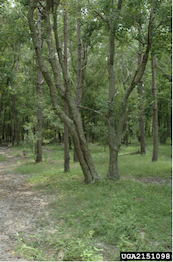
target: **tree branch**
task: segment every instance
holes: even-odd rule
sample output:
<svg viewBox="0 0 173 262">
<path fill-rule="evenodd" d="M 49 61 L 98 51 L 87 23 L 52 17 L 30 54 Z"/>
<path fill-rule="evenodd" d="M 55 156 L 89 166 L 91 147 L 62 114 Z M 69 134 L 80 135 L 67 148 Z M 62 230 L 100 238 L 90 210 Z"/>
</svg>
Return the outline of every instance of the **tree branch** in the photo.
<svg viewBox="0 0 173 262">
<path fill-rule="evenodd" d="M 98 11 L 94 9 L 94 11 L 99 17 L 100 15 L 100 17 L 104 22 L 108 24 L 109 27 L 109 23 L 108 20 L 105 19 Z"/>
<path fill-rule="evenodd" d="M 46 40 L 49 52 L 49 61 L 51 65 L 54 76 L 55 81 L 56 85 L 55 86 L 57 87 L 58 91 L 63 98 L 64 98 L 65 93 L 65 89 L 63 85 L 62 86 L 61 78 L 60 74 L 59 65 L 55 56 L 54 46 L 53 44 L 53 40 L 51 32 L 51 27 L 49 14 L 47 11 L 45 14 L 45 22 L 47 26 L 46 29 Z"/>
<path fill-rule="evenodd" d="M 50 93 L 52 100 L 54 110 L 61 111 L 57 103 L 57 96 L 54 88 L 54 84 L 47 68 L 45 65 L 42 55 L 42 53 L 39 45 L 38 36 L 36 32 L 34 21 L 34 11 L 36 7 L 37 9 L 37 0 L 32 0 L 30 3 L 29 9 L 28 12 L 28 21 L 34 46 L 35 48 L 36 54 L 38 61 L 39 65 L 45 80 L 50 90 Z"/>
<path fill-rule="evenodd" d="M 158 61 L 156 61 L 156 65 L 157 67 L 162 73 L 165 78 L 169 80 L 169 82 L 172 82 L 172 77 L 170 75 L 166 74 L 164 70 L 162 70 L 164 69 L 160 67 L 158 63 Z"/>
<path fill-rule="evenodd" d="M 119 93 L 118 89 L 117 91 L 114 95 L 113 98 L 114 100 Z"/>
<path fill-rule="evenodd" d="M 146 50 L 143 56 L 142 62 L 141 63 L 137 69 L 131 82 L 131 83 L 127 89 L 124 96 L 124 101 L 127 100 L 134 87 L 138 84 L 141 79 L 143 74 L 145 70 L 146 65 L 148 60 L 148 57 L 151 45 L 151 35 L 152 31 L 151 27 L 153 20 L 155 16 L 154 12 L 156 7 L 156 4 L 155 5 L 152 10 L 150 16 L 148 28 L 148 38 L 147 43 Z M 157 4 L 157 0 L 156 1 Z"/>
<path fill-rule="evenodd" d="M 69 72 L 70 71 L 67 72 L 72 83 L 75 88 L 76 88 L 76 86 Z"/>
<path fill-rule="evenodd" d="M 66 69 L 64 63 L 64 61 L 61 48 L 60 47 L 58 32 L 57 27 L 57 11 L 56 11 L 58 7 L 60 1 L 58 0 L 58 1 L 55 5 L 55 11 L 53 13 L 53 28 L 55 39 L 56 50 L 57 50 L 59 61 L 61 67 L 64 80 L 66 88 L 66 92 L 68 90 L 69 92 L 70 88 L 69 79 L 68 80 Z"/>
<path fill-rule="evenodd" d="M 23 14 L 20 6 L 19 5 L 19 10 L 23 17 L 24 17 L 25 21 L 27 21 L 28 23 L 27 17 Z"/>
<path fill-rule="evenodd" d="M 101 116 L 107 121 L 107 118 L 101 113 L 100 112 L 90 108 L 81 106 L 80 105 L 77 107 L 84 109 L 89 110 L 98 114 Z"/>
<path fill-rule="evenodd" d="M 148 60 L 148 57 L 151 45 L 151 32 L 152 34 L 151 24 L 154 18 L 154 15 L 153 15 L 156 9 L 157 4 L 157 0 L 155 0 L 154 3 L 154 5 L 150 14 L 150 16 L 148 28 L 148 39 L 146 48 L 144 56 L 142 61 L 135 73 L 133 78 L 124 95 L 121 101 L 120 108 L 120 112 L 117 130 L 116 136 L 116 140 L 117 148 L 119 148 L 121 144 L 121 137 L 124 123 L 126 114 L 126 110 L 128 98 L 131 93 L 136 85 L 138 84 L 142 77 L 145 70 L 146 65 Z"/>
</svg>

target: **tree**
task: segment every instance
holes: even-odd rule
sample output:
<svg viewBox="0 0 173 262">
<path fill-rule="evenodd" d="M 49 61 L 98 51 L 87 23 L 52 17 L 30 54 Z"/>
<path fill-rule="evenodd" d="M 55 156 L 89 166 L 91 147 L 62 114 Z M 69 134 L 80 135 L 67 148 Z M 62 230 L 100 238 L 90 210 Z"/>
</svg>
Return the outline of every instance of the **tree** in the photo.
<svg viewBox="0 0 173 262">
<path fill-rule="evenodd" d="M 0 13 L 0 19 L 2 22 L 2 26 L 0 32 L 0 53 L 1 57 L 0 68 L 0 77 L 1 109 L 2 121 L 0 124 L 0 128 L 2 131 L 2 139 L 9 139 L 13 146 L 15 142 L 19 145 L 20 135 L 21 131 L 22 121 L 20 117 L 21 103 L 21 99 L 19 95 L 20 91 L 19 84 L 16 80 L 17 76 L 20 83 L 22 77 L 21 77 L 19 72 L 21 58 L 23 54 L 22 52 L 22 48 L 26 41 L 28 32 L 26 26 L 20 18 L 17 13 L 16 9 L 12 8 L 10 2 L 4 1 L 4 5 L 1 6 Z M 13 23 L 13 27 L 11 26 Z"/>
<path fill-rule="evenodd" d="M 69 136 L 68 127 L 65 122 L 64 125 L 64 172 L 66 172 L 70 170 L 70 166 L 69 162 L 70 158 L 69 153 Z M 66 73 L 67 75 L 67 42 L 68 38 L 67 33 L 67 12 L 68 11 L 64 10 L 64 62 Z M 66 101 L 64 101 L 64 111 L 67 116 L 68 116 L 68 105 Z M 65 88 L 66 90 L 66 86 L 65 84 Z"/>
<path fill-rule="evenodd" d="M 85 177 L 86 182 L 94 181 L 99 179 L 94 166 L 86 141 L 98 141 L 106 145 L 108 140 L 110 160 L 107 178 L 119 178 L 118 163 L 118 154 L 122 137 L 128 146 L 131 137 L 139 134 L 139 123 L 140 111 L 145 125 L 145 135 L 150 135 L 152 127 L 152 113 L 151 78 L 151 66 L 147 64 L 149 53 L 152 46 L 152 54 L 157 54 L 157 61 L 156 65 L 157 77 L 158 129 L 160 142 L 166 143 L 166 139 L 170 136 L 171 102 L 170 83 L 171 79 L 170 62 L 170 52 L 171 48 L 168 40 L 171 36 L 170 29 L 169 13 L 170 5 L 169 1 L 158 1 L 158 8 L 155 8 L 157 1 L 144 0 L 108 1 L 98 0 L 89 2 L 75 0 L 70 2 L 63 0 L 61 6 L 59 1 L 43 1 L 31 0 L 28 15 L 36 55 L 33 55 L 33 47 L 28 28 L 24 21 L 28 2 L 21 0 L 26 5 L 21 7 L 19 2 L 15 2 L 19 8 L 8 8 L 9 3 L 5 2 L 0 11 L 4 8 L 5 14 L 0 13 L 2 24 L 0 32 L 0 88 L 0 137 L 17 144 L 32 133 L 34 147 L 39 131 L 37 127 L 37 112 L 38 104 L 42 112 L 42 143 L 54 141 L 57 136 L 63 137 L 63 123 L 67 126 L 71 135 Z M 40 77 L 40 83 L 43 89 L 42 98 L 39 102 L 36 94 L 37 72 L 39 67 L 44 81 Z M 41 19 L 43 45 L 39 47 L 39 40 L 40 34 L 36 23 L 38 3 Z M 68 13 L 68 48 L 66 38 L 67 34 L 65 18 L 63 23 L 64 6 Z M 16 21 L 13 28 L 10 28 L 12 19 Z M 69 114 L 64 109 L 65 102 L 69 110 Z M 139 86 L 139 96 L 134 89 Z"/>
<path fill-rule="evenodd" d="M 143 108 L 144 107 L 140 106 L 140 120 L 139 118 L 140 124 L 140 140 L 141 154 L 145 154 L 146 153 L 145 150 L 145 136 L 144 123 L 143 114 L 144 116 L 143 112 Z M 139 39 L 139 48 L 138 61 L 138 65 L 142 64 L 141 63 L 142 53 L 142 46 L 141 39 Z M 141 98 L 142 98 L 143 91 L 142 84 L 142 78 L 139 82 L 139 87 L 138 91 Z M 142 35 L 140 34 L 141 30 L 141 26 L 139 23 L 139 35 Z"/>
<path fill-rule="evenodd" d="M 108 99 L 109 107 L 109 112 L 107 121 L 108 125 L 108 133 L 109 151 L 110 149 L 109 155 L 110 159 L 109 160 L 109 170 L 107 176 L 107 177 L 112 178 L 119 178 L 119 173 L 117 172 L 118 168 L 118 149 L 115 138 L 115 125 L 114 108 L 115 98 L 118 93 L 119 92 L 115 93 L 115 85 L 114 64 L 115 46 L 114 39 L 115 31 L 117 27 L 119 16 L 121 9 L 122 4 L 122 0 L 118 0 L 117 11 L 117 16 L 115 22 L 115 24 L 110 24 L 109 22 L 109 40 L 108 61 L 108 67 L 109 87 L 109 101 Z M 111 2 L 112 6 L 114 5 L 114 1 L 112 0 Z M 110 10 L 110 15 L 112 18 L 112 10 Z"/>
<path fill-rule="evenodd" d="M 39 66 L 38 65 L 37 74 L 37 88 L 38 102 L 37 119 L 37 137 L 38 135 L 37 145 L 36 162 L 41 162 L 42 160 L 42 73 Z M 40 7 L 38 3 L 37 14 L 37 20 L 38 36 L 38 40 L 40 49 L 42 49 L 42 41 L 41 37 L 42 33 L 41 28 L 41 16 Z"/>
<path fill-rule="evenodd" d="M 152 29 L 151 25 L 155 15 L 154 14 L 156 10 L 157 1 L 153 1 L 153 6 L 151 9 L 149 20 L 148 31 L 147 43 L 144 55 L 142 60 L 131 81 L 129 85 L 126 89 L 124 94 L 122 97 L 120 105 L 119 116 L 118 124 L 115 137 L 115 122 L 114 117 L 115 97 L 119 93 L 115 91 L 115 83 L 114 66 L 113 68 L 114 62 L 114 53 L 115 55 L 114 43 L 115 33 L 117 33 L 121 8 L 122 6 L 122 0 L 119 0 L 115 11 L 114 5 L 114 1 L 111 1 L 111 5 L 109 7 L 109 17 L 106 18 L 100 13 L 96 10 L 95 11 L 108 26 L 109 32 L 109 39 L 108 62 L 109 87 L 109 97 L 108 101 L 109 105 L 108 117 L 107 121 L 108 129 L 109 147 L 110 151 L 109 156 L 110 156 L 109 163 L 109 169 L 107 177 L 111 179 L 119 179 L 118 162 L 118 155 L 119 149 L 121 145 L 121 138 L 126 115 L 126 110 L 128 99 L 131 93 L 137 84 L 139 84 L 145 70 L 151 45 L 151 35 Z"/>
<path fill-rule="evenodd" d="M 83 92 L 84 74 L 86 68 L 87 62 L 87 51 L 86 44 L 82 43 L 81 36 L 81 5 L 79 1 L 79 0 L 77 1 L 78 5 L 78 10 L 77 15 L 78 13 L 77 22 L 77 64 L 76 83 L 76 104 L 78 112 L 80 112 L 80 108 L 79 107 L 82 102 Z M 74 161 L 78 161 L 78 158 L 75 149 L 74 150 Z M 83 57 L 82 55 L 83 52 Z"/>
<path fill-rule="evenodd" d="M 79 106 L 81 102 L 82 98 L 82 94 L 81 77 L 81 31 L 80 22 L 81 12 L 81 8 L 79 7 L 77 23 L 77 75 L 76 92 L 76 102 L 78 113 L 79 111 Z M 78 159 L 77 154 L 75 148 L 74 149 L 74 161 L 78 161 Z M 79 0 L 78 3 L 79 5 Z"/>
<path fill-rule="evenodd" d="M 31 0 L 30 2 L 28 14 L 28 20 L 35 49 L 39 65 L 45 80 L 50 90 L 51 99 L 52 99 L 53 108 L 58 117 L 67 125 L 71 134 L 81 167 L 83 171 L 85 179 L 85 182 L 93 182 L 99 179 L 99 177 L 97 173 L 86 141 L 81 122 L 71 90 L 71 85 L 65 67 L 59 41 L 57 26 L 57 10 L 59 5 L 59 1 L 55 1 L 55 4 L 48 1 L 46 3 L 42 2 L 44 18 L 46 30 L 46 39 L 49 55 L 49 59 L 52 70 L 54 75 L 54 80 L 48 70 L 44 61 L 42 53 L 38 42 L 38 38 L 35 27 L 34 20 L 34 11 L 37 6 L 37 0 Z M 67 116 L 58 104 L 57 101 L 57 94 L 55 86 L 61 98 L 67 102 L 69 109 L 71 113 L 71 117 Z M 56 56 L 55 55 L 57 51 L 64 81 L 66 86 L 66 91 L 61 83 L 61 80 L 57 64 Z M 50 14 L 53 10 L 53 28 L 56 47 L 55 51 L 53 41 L 52 34 L 52 30 L 50 20 Z"/>
<path fill-rule="evenodd" d="M 153 105 L 153 153 L 152 160 L 153 162 L 158 160 L 158 119 L 157 102 L 157 95 L 156 78 L 156 55 L 153 54 L 151 59 L 152 75 L 152 87 Z"/>
<path fill-rule="evenodd" d="M 159 10 L 158 14 L 158 18 L 156 21 L 156 27 L 157 29 L 155 33 L 154 40 L 154 47 L 152 51 L 153 65 L 153 71 L 155 71 L 155 76 L 157 76 L 155 80 L 155 87 L 153 86 L 157 95 L 156 97 L 152 97 L 154 101 L 153 106 L 153 132 L 157 132 L 158 129 L 158 136 L 161 143 L 166 143 L 166 139 L 170 136 L 171 130 L 172 113 L 171 102 L 171 94 L 172 86 L 171 88 L 172 77 L 171 72 L 172 48 L 171 44 L 172 34 L 172 17 L 170 5 L 171 5 L 171 1 L 161 1 Z M 154 110 L 157 106 L 157 117 Z M 158 122 L 158 127 L 157 130 L 154 126 Z M 153 159 L 156 159 L 155 155 L 153 151 Z M 157 140 L 157 134 L 155 138 Z M 156 119 L 158 116 L 158 120 Z"/>
</svg>

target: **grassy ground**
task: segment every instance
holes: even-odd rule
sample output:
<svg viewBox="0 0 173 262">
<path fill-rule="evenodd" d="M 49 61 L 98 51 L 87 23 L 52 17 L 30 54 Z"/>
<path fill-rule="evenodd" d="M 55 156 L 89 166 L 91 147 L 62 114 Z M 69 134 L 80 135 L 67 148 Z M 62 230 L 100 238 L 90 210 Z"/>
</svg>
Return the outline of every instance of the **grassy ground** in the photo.
<svg viewBox="0 0 173 262">
<path fill-rule="evenodd" d="M 0 155 L 0 161 L 6 161 L 7 159 L 5 155 L 1 154 Z"/>
<path fill-rule="evenodd" d="M 83 176 L 79 164 L 72 161 L 74 152 L 70 151 L 71 161 L 71 171 L 67 173 L 63 173 L 63 147 L 59 146 L 51 145 L 43 147 L 43 163 L 36 164 L 32 159 L 32 154 L 27 152 L 28 158 L 18 161 L 18 166 L 13 170 L 6 171 L 24 174 L 29 174 L 28 178 L 28 182 L 33 184 L 35 189 L 40 190 L 45 194 L 49 194 L 50 203 L 38 222 L 37 228 L 42 228 L 41 233 L 29 236 L 22 235 L 22 231 L 18 236 L 18 241 L 17 252 L 29 260 L 45 260 L 49 261 L 58 260 L 82 260 L 87 261 L 110 260 L 119 260 L 119 255 L 120 251 L 171 251 L 172 244 L 171 239 L 171 182 L 170 184 L 172 163 L 171 154 L 171 145 L 169 141 L 166 145 L 159 145 L 159 161 L 151 163 L 152 153 L 152 145 L 149 140 L 146 146 L 147 150 L 146 155 L 127 155 L 119 157 L 119 169 L 121 177 L 120 181 L 111 181 L 102 179 L 95 184 L 85 185 L 83 182 Z M 89 144 L 99 176 L 103 179 L 108 169 L 108 148 L 104 152 L 104 147 L 97 144 Z M 139 150 L 139 145 L 135 143 L 127 147 L 121 146 L 120 154 Z M 22 155 L 22 148 L 12 148 L 12 153 L 17 156 Z"/>
</svg>

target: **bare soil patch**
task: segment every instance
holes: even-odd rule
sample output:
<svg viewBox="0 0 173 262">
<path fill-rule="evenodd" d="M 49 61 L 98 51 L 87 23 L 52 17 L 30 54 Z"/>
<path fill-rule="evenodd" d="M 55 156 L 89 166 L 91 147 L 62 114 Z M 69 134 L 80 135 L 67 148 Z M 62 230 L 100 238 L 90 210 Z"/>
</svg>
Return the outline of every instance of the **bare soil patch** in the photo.
<svg viewBox="0 0 173 262">
<path fill-rule="evenodd" d="M 12 174 L 14 173 L 6 174 L 4 172 L 5 169 L 14 166 L 17 158 L 10 155 L 8 147 L 0 147 L 0 154 L 4 154 L 7 158 L 7 160 L 0 163 L 0 261 L 12 261 L 16 260 L 23 261 L 27 261 L 16 255 L 14 248 L 17 243 L 16 236 L 22 232 L 26 235 L 29 234 L 35 233 L 35 224 L 38 218 L 43 211 L 44 207 L 48 204 L 47 196 L 45 196 L 38 191 L 35 190 L 33 191 L 31 186 L 25 182 L 26 175 Z"/>
<path fill-rule="evenodd" d="M 165 179 L 157 177 L 148 178 L 146 177 L 133 177 L 132 179 L 141 181 L 142 182 L 148 184 L 164 185 L 172 185 L 172 179 Z"/>
</svg>

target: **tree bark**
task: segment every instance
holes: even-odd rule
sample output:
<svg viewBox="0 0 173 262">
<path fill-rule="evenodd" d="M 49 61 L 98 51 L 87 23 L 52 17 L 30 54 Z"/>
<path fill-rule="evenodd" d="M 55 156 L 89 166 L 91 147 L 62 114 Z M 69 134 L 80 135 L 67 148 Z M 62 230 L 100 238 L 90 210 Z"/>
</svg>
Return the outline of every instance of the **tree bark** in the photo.
<svg viewBox="0 0 173 262">
<path fill-rule="evenodd" d="M 144 120 L 143 115 L 144 115 L 143 111 L 143 107 L 141 103 L 139 110 L 140 108 L 140 120 L 139 118 L 140 124 L 140 140 L 141 154 L 145 154 L 146 153 L 145 148 L 145 137 Z M 138 62 L 138 67 L 141 63 L 142 59 L 142 46 L 140 40 L 139 41 L 139 45 Z M 142 84 L 142 78 L 139 83 L 139 87 L 138 92 L 141 98 L 142 98 L 143 91 Z M 141 30 L 141 24 L 139 27 L 139 34 Z"/>
<path fill-rule="evenodd" d="M 0 145 L 2 141 L 2 115 L 1 117 L 2 113 L 2 94 L 0 94 Z"/>
<path fill-rule="evenodd" d="M 21 132 L 21 139 L 24 143 L 24 135 L 25 131 L 23 126 L 24 124 L 24 116 L 22 119 Z"/>
<path fill-rule="evenodd" d="M 79 114 L 79 106 L 82 100 L 83 90 L 84 73 L 87 61 L 87 56 L 86 51 L 84 46 L 83 55 L 84 53 L 83 64 L 82 61 L 82 51 L 81 34 L 81 28 L 80 24 L 81 12 L 81 8 L 79 7 L 77 23 L 77 76 L 76 93 L 76 104 L 78 112 Z M 74 161 L 78 161 L 77 153 L 76 152 L 74 148 Z M 79 1 L 78 2 L 79 4 Z"/>
<path fill-rule="evenodd" d="M 126 124 L 126 128 L 125 139 L 125 143 L 128 148 L 128 135 L 129 131 L 128 128 L 129 130 L 128 125 L 128 121 Z"/>
<path fill-rule="evenodd" d="M 68 127 L 65 122 L 64 125 L 64 172 L 68 172 L 70 169 L 70 164 L 69 159 L 70 161 L 69 150 L 69 136 Z M 65 9 L 64 12 L 64 65 L 65 63 L 66 73 L 67 71 L 67 13 Z M 68 114 L 68 106 L 66 101 L 64 101 L 64 111 L 67 116 Z M 66 85 L 65 88 L 66 90 Z"/>
<path fill-rule="evenodd" d="M 50 62 L 54 77 L 53 79 L 45 65 L 43 58 L 41 49 L 39 48 L 38 39 L 34 23 L 33 13 L 37 5 L 37 0 L 31 0 L 28 13 L 28 20 L 36 53 L 39 65 L 45 80 L 49 88 L 54 111 L 61 120 L 66 123 L 73 139 L 74 144 L 83 173 L 85 178 L 85 182 L 94 182 L 99 179 L 99 177 L 95 169 L 94 163 L 89 150 L 88 147 L 83 130 L 82 125 L 71 90 L 70 80 L 68 78 L 64 63 L 62 54 L 59 43 L 59 39 L 57 29 L 57 10 L 59 2 L 55 4 L 53 15 L 53 27 L 55 38 L 56 48 L 64 80 L 66 87 L 66 91 L 61 83 L 60 74 L 56 59 L 54 45 L 52 37 L 50 21 L 49 15 L 50 9 L 48 4 L 44 13 L 46 28 L 46 39 L 48 48 L 49 56 L 49 62 Z M 68 106 L 71 113 L 71 117 L 67 116 L 58 104 L 57 101 L 57 93 L 55 87 L 58 91 L 60 96 L 67 101 Z"/>
<path fill-rule="evenodd" d="M 82 96 L 81 83 L 81 39 L 80 32 L 81 30 L 79 22 L 80 16 L 80 9 L 78 13 L 77 26 L 77 76 L 76 93 L 76 103 L 78 112 L 79 114 L 79 107 L 78 107 L 81 101 Z M 74 161 L 78 161 L 77 153 L 76 152 L 75 147 L 74 149 Z"/>
<path fill-rule="evenodd" d="M 152 74 L 152 88 L 153 104 L 153 153 L 152 160 L 153 162 L 158 160 L 158 119 L 157 102 L 157 95 L 156 78 L 156 55 L 153 55 L 151 60 Z"/>
<path fill-rule="evenodd" d="M 74 100 L 71 92 L 71 88 L 70 81 L 67 76 L 63 62 L 62 55 L 59 43 L 59 39 L 57 29 L 57 17 L 55 13 L 54 14 L 54 31 L 57 51 L 64 79 L 65 82 L 67 87 L 65 98 L 68 104 L 69 110 L 70 108 L 71 115 L 79 142 L 79 145 L 77 141 L 77 140 L 74 136 L 73 132 L 71 133 L 74 141 L 75 149 L 76 149 L 78 158 L 81 165 L 85 164 L 85 173 L 84 170 L 84 165 L 83 167 L 83 171 L 85 174 L 87 170 L 87 176 L 85 177 L 85 181 L 89 182 L 90 181 L 94 182 L 95 181 L 99 179 L 100 179 L 95 169 L 95 166 L 88 147 L 85 137 L 83 129 L 81 120 Z M 83 155 L 85 162 L 81 161 L 81 154 Z"/>
<path fill-rule="evenodd" d="M 115 114 L 114 110 L 115 106 L 114 98 L 115 94 L 115 83 L 114 64 L 114 52 L 115 54 L 114 45 L 114 33 L 110 30 L 109 41 L 108 61 L 108 67 L 109 87 L 109 96 L 108 100 L 109 106 L 108 121 L 107 119 L 108 127 L 108 133 L 109 153 L 109 169 L 107 175 L 108 178 L 113 179 L 119 179 L 118 164 L 118 152 L 115 142 L 116 144 L 115 135 L 115 118 L 114 114 Z"/>
<path fill-rule="evenodd" d="M 15 138 L 15 97 L 16 96 L 12 95 L 12 106 L 11 121 L 11 129 L 12 133 L 11 134 L 12 142 L 12 146 L 14 146 Z"/>
<path fill-rule="evenodd" d="M 6 109 L 4 109 L 4 117 L 2 127 L 2 140 L 4 140 L 5 136 L 5 121 L 6 113 Z M 11 117 L 11 114 L 10 115 Z"/>
<path fill-rule="evenodd" d="M 37 136 L 38 138 L 36 148 L 36 161 L 37 163 L 42 162 L 42 73 L 40 68 L 38 65 L 37 74 L 37 93 L 38 101 L 37 118 Z M 38 37 L 38 41 L 40 49 L 42 48 L 42 44 L 41 33 L 42 35 L 41 28 L 41 13 L 39 9 L 39 5 L 38 3 L 37 14 L 37 21 Z"/>
</svg>

